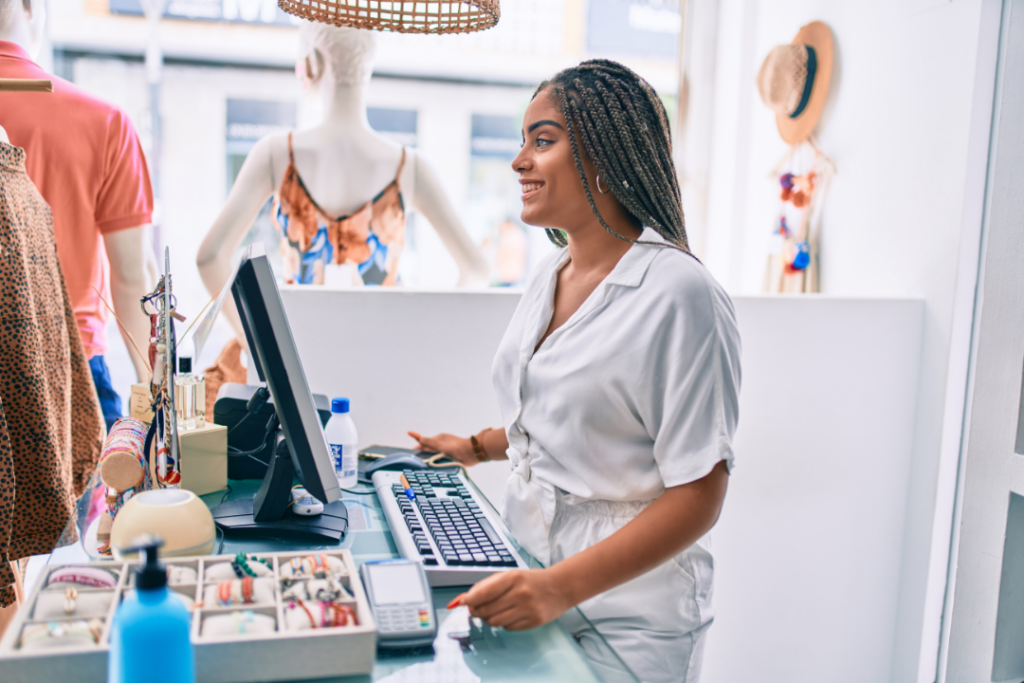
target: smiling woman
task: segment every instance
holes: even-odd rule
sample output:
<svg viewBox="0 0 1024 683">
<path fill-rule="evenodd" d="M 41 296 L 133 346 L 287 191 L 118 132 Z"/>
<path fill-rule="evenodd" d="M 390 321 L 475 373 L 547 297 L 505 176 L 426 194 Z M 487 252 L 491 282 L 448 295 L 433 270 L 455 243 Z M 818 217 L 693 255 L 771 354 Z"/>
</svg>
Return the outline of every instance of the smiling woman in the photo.
<svg viewBox="0 0 1024 683">
<path fill-rule="evenodd" d="M 538 266 L 499 348 L 492 373 L 505 425 L 465 439 L 448 434 L 427 438 L 411 432 L 422 447 L 446 452 L 467 465 L 508 456 L 513 469 L 503 496 L 503 517 L 520 544 L 549 568 L 497 574 L 475 585 L 462 599 L 472 612 L 494 626 L 523 630 L 560 618 L 602 667 L 616 664 L 600 660 L 590 627 L 572 607 L 577 606 L 643 681 L 698 681 L 705 633 L 710 625 L 713 563 L 706 534 L 717 520 L 726 493 L 738 407 L 740 343 L 731 300 L 688 249 L 666 115 L 657 94 L 643 79 L 616 62 L 590 61 L 560 73 L 538 89 L 523 118 L 523 148 L 512 163 L 522 185 L 522 221 L 543 228 L 561 250 Z"/>
</svg>

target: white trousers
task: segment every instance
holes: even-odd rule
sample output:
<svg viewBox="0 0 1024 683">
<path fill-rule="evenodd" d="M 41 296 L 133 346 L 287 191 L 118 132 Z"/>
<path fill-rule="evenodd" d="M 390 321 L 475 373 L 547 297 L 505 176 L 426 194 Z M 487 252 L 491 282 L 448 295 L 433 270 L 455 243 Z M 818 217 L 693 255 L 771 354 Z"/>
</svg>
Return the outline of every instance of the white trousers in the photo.
<svg viewBox="0 0 1024 683">
<path fill-rule="evenodd" d="M 667 562 L 640 576 L 580 604 L 585 620 L 573 609 L 559 619 L 579 642 L 593 665 L 612 681 L 622 666 L 601 645 L 594 628 L 643 683 L 699 683 L 704 637 L 713 619 L 712 606 L 713 561 L 706 537 Z M 581 501 L 571 505 L 562 494 L 538 482 L 512 475 L 506 488 L 505 522 L 525 549 L 550 566 L 609 537 L 638 515 L 650 502 Z M 539 519 L 551 520 L 544 544 L 537 523 Z"/>
</svg>

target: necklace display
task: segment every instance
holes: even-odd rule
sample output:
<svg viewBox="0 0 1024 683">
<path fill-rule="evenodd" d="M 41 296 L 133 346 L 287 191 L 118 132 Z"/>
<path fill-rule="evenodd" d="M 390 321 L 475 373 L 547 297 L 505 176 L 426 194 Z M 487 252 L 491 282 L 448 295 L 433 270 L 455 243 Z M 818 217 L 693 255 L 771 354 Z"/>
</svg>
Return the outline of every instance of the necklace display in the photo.
<svg viewBox="0 0 1024 683">
<path fill-rule="evenodd" d="M 769 245 L 769 252 L 763 287 L 764 293 L 808 293 L 818 291 L 818 269 L 816 247 L 821 201 L 825 186 L 834 169 L 831 163 L 811 141 L 792 147 L 769 176 L 778 184 L 780 205 Z"/>
</svg>

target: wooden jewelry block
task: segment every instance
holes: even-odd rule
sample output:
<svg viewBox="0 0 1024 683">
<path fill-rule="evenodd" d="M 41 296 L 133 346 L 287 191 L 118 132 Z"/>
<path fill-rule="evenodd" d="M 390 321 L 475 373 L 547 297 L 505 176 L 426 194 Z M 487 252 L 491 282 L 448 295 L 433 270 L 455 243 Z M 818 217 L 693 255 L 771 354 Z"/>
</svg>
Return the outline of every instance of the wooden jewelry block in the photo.
<svg viewBox="0 0 1024 683">
<path fill-rule="evenodd" d="M 108 510 L 106 510 L 101 514 L 97 530 L 97 541 L 101 542 L 101 543 L 109 541 L 113 521 Z"/>
<path fill-rule="evenodd" d="M 181 467 L 181 487 L 200 495 L 216 492 L 227 488 L 227 428 L 207 421 L 202 428 L 179 432 Z"/>
<path fill-rule="evenodd" d="M 150 386 L 147 382 L 143 384 L 132 384 L 129 405 L 129 412 L 130 416 L 148 424 L 152 422 L 154 416 L 151 407 L 152 399 Z"/>
</svg>

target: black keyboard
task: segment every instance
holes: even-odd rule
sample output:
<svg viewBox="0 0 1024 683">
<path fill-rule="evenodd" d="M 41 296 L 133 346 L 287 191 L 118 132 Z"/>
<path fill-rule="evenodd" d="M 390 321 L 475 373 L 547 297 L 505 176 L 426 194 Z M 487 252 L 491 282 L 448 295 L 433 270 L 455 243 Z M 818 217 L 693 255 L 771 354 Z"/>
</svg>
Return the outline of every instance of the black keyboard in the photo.
<svg viewBox="0 0 1024 683">
<path fill-rule="evenodd" d="M 501 532 L 497 530 L 471 489 L 462 478 L 463 473 L 434 470 L 407 470 L 374 473 L 373 481 L 397 545 L 403 557 L 422 560 L 432 585 L 466 585 L 497 571 L 526 566 Z M 415 495 L 414 500 L 408 497 L 399 480 L 403 473 Z"/>
</svg>

